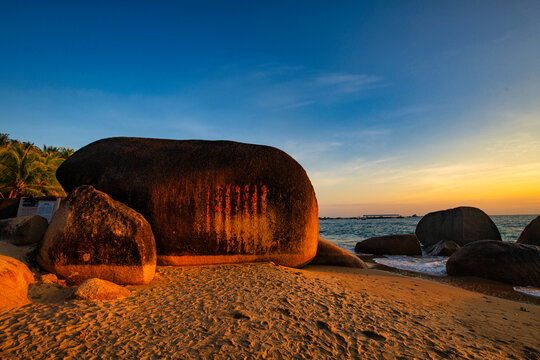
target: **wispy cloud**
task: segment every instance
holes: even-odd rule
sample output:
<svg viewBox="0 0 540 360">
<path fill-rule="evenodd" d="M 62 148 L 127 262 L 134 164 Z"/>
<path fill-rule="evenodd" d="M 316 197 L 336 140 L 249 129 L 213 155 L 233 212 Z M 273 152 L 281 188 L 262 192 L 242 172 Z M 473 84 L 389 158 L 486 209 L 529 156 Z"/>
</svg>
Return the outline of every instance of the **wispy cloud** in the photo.
<svg viewBox="0 0 540 360">
<path fill-rule="evenodd" d="M 397 109 L 383 114 L 382 116 L 386 118 L 395 118 L 421 114 L 435 110 L 437 107 L 433 105 L 415 105 L 413 106 L 409 106 Z"/>
<path fill-rule="evenodd" d="M 370 89 L 376 86 L 378 87 L 383 85 L 381 81 L 382 79 L 376 76 L 363 74 L 335 73 L 329 73 L 325 74 L 320 74 L 314 78 L 314 83 L 323 87 L 331 87 L 334 92 L 341 93 L 354 93 Z"/>
<path fill-rule="evenodd" d="M 381 77 L 369 74 L 338 72 L 325 72 L 303 67 L 285 66 L 272 64 L 263 66 L 245 73 L 245 77 L 241 79 L 237 76 L 230 81 L 235 84 L 241 84 L 242 88 L 240 92 L 244 93 L 243 101 L 248 105 L 254 105 L 260 108 L 279 110 L 288 110 L 318 104 L 333 104 L 354 101 L 360 96 L 365 96 L 367 91 L 386 85 Z"/>
</svg>

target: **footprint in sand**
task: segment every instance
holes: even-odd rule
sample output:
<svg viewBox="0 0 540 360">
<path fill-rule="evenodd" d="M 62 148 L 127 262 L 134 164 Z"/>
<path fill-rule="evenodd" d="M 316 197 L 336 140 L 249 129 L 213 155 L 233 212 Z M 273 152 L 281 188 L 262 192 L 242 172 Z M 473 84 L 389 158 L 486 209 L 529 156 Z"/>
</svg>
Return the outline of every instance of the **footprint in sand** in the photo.
<svg viewBox="0 0 540 360">
<path fill-rule="evenodd" d="M 386 339 L 386 337 L 379 334 L 373 331 L 369 330 L 362 331 L 362 333 L 367 337 L 374 340 L 379 341 L 385 341 Z"/>
</svg>

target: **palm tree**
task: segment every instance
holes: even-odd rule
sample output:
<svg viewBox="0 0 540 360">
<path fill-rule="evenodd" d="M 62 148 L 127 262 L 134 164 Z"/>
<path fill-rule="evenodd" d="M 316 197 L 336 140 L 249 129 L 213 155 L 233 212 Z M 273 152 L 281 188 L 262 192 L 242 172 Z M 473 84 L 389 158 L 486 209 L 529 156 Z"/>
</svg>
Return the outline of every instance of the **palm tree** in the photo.
<svg viewBox="0 0 540 360">
<path fill-rule="evenodd" d="M 23 143 L 12 141 L 0 149 L 0 193 L 5 193 L 10 198 L 24 196 L 65 195 L 64 191 L 55 179 L 54 174 L 56 169 L 63 159 L 60 159 L 52 154 L 42 156 L 39 149 L 28 143 Z"/>
<path fill-rule="evenodd" d="M 64 160 L 71 156 L 75 151 L 74 150 L 74 149 L 64 147 L 60 147 L 59 149 L 58 147 L 58 151 L 60 155 Z"/>
<path fill-rule="evenodd" d="M 0 133 L 0 147 L 6 146 L 10 141 L 9 134 L 5 133 Z"/>
<path fill-rule="evenodd" d="M 65 161 L 65 158 L 63 158 L 61 152 L 57 151 L 45 152 L 40 156 L 40 161 L 44 166 L 46 170 L 45 174 L 41 175 L 43 176 L 42 180 L 40 184 L 43 190 L 47 195 L 58 196 L 66 196 L 66 194 L 62 187 L 56 178 L 55 174 L 57 169 L 61 163 Z"/>
<path fill-rule="evenodd" d="M 44 144 L 43 146 L 42 153 L 59 153 L 60 151 L 61 150 L 57 147 L 53 146 L 48 146 Z"/>
</svg>

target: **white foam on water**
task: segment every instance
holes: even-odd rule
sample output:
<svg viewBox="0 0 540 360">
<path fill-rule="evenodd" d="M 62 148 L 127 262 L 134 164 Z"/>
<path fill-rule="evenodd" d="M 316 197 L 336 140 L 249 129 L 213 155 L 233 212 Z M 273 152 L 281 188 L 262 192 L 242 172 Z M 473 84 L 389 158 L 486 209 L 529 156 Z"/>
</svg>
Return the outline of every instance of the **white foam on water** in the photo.
<svg viewBox="0 0 540 360">
<path fill-rule="evenodd" d="M 540 288 L 528 287 L 522 287 L 516 286 L 512 288 L 514 291 L 523 293 L 531 296 L 538 297 L 540 298 Z"/>
<path fill-rule="evenodd" d="M 437 256 L 427 256 L 419 257 L 400 255 L 386 255 L 386 258 L 374 258 L 373 261 L 380 264 L 398 269 L 416 272 L 430 275 L 441 276 L 446 276 L 446 262 L 449 257 Z"/>
</svg>

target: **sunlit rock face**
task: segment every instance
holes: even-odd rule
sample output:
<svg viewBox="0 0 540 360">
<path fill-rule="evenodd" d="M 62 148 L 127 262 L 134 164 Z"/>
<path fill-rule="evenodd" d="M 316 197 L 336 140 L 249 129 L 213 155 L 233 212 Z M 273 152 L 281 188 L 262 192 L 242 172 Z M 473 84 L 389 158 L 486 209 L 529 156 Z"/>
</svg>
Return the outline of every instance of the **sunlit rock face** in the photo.
<svg viewBox="0 0 540 360">
<path fill-rule="evenodd" d="M 34 282 L 34 275 L 25 264 L 20 261 L 8 256 L 0 255 L 0 309 L 4 310 L 8 308 L 18 307 L 30 303 L 27 297 L 28 285 Z"/>
<path fill-rule="evenodd" d="M 518 243 L 529 244 L 540 246 L 540 216 L 538 216 L 530 222 L 525 228 L 520 235 L 517 241 Z"/>
<path fill-rule="evenodd" d="M 45 269 L 73 283 L 80 283 L 87 279 L 95 277 L 121 284 L 145 284 L 150 282 L 154 276 L 156 264 L 156 246 L 150 225 L 142 215 L 120 202 L 113 200 L 106 194 L 95 189 L 91 186 L 81 186 L 71 192 L 54 215 L 52 221 L 43 238 L 37 259 L 38 263 Z"/>
<path fill-rule="evenodd" d="M 470 207 L 459 207 L 451 209 L 428 213 L 419 222 L 416 229 L 416 234 L 420 242 L 426 247 L 434 245 L 441 241 L 452 241 L 461 246 L 479 240 L 501 240 L 501 236 L 495 224 L 487 214 L 478 208 Z"/>
<path fill-rule="evenodd" d="M 315 256 L 318 236 L 318 208 L 314 190 L 304 169 L 292 158 L 284 152 L 272 147 L 227 141 L 171 140 L 136 138 L 108 138 L 90 144 L 76 152 L 57 170 L 57 178 L 67 191 L 84 184 L 89 184 L 141 213 L 150 223 L 156 240 L 158 264 L 171 265 L 185 265 L 269 261 L 288 266 L 303 266 Z"/>
</svg>

